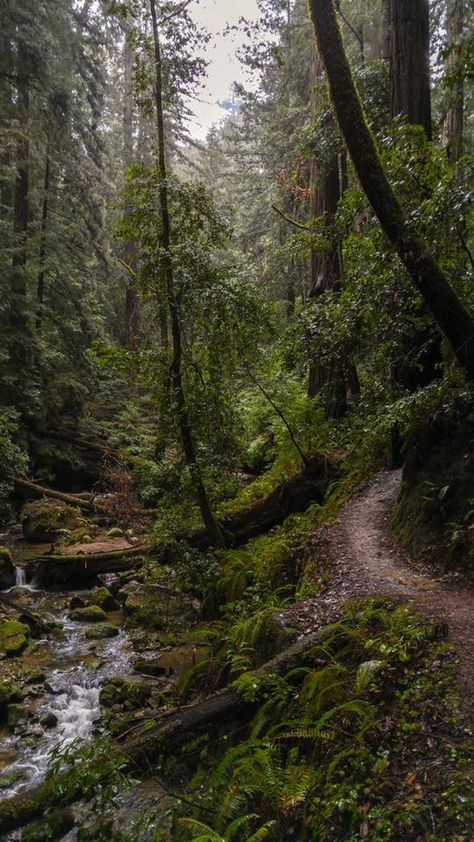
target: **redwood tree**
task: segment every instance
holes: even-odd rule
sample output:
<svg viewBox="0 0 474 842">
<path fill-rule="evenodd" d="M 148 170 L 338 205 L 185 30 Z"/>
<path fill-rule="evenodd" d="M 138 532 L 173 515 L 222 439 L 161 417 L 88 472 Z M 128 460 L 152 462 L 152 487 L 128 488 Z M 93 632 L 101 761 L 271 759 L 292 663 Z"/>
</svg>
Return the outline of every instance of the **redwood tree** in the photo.
<svg viewBox="0 0 474 842">
<path fill-rule="evenodd" d="M 311 11 L 320 53 L 325 65 L 337 118 L 362 186 L 377 216 L 384 231 L 410 275 L 414 284 L 422 296 L 470 379 L 474 379 L 474 321 L 450 284 L 448 278 L 430 253 L 428 247 L 419 237 L 413 225 L 408 223 L 401 206 L 390 184 L 379 155 L 375 139 L 368 125 L 365 113 L 356 89 L 340 32 L 333 0 L 311 0 Z"/>
</svg>

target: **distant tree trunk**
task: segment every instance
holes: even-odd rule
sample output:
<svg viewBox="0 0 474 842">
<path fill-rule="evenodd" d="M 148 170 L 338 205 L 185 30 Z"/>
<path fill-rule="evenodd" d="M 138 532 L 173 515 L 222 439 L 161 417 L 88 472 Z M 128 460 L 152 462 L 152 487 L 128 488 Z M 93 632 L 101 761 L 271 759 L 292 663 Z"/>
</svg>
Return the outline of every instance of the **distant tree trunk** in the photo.
<svg viewBox="0 0 474 842">
<path fill-rule="evenodd" d="M 390 34 L 391 56 L 391 113 L 393 118 L 403 114 L 410 124 L 423 126 L 427 139 L 432 140 L 431 90 L 430 83 L 430 13 L 428 0 L 390 0 L 391 13 Z M 441 375 L 443 359 L 440 334 L 429 322 L 424 328 L 409 332 L 402 338 L 402 346 L 398 361 L 393 365 L 393 376 L 396 383 L 411 392 L 424 387 Z M 419 307 L 416 316 L 427 321 L 426 307 Z"/>
<path fill-rule="evenodd" d="M 213 543 L 218 546 L 224 546 L 225 542 L 221 528 L 216 519 L 211 507 L 196 455 L 182 378 L 182 344 L 181 321 L 178 302 L 176 298 L 173 264 L 171 250 L 171 222 L 169 208 L 166 155 L 166 142 L 164 125 L 163 84 L 161 49 L 158 26 L 156 0 L 150 0 L 150 8 L 152 20 L 155 55 L 155 91 L 158 146 L 158 161 L 160 173 L 160 203 L 162 230 L 161 241 L 172 342 L 172 352 L 171 375 L 177 410 L 179 427 L 184 454 L 191 476 L 204 524 Z"/>
<path fill-rule="evenodd" d="M 122 55 L 124 80 L 123 115 L 123 156 L 125 168 L 131 166 L 134 160 L 133 123 L 133 73 L 134 53 L 130 38 L 131 33 L 127 18 L 123 26 L 125 36 Z M 126 269 L 125 308 L 125 344 L 127 348 L 132 349 L 136 347 L 139 333 L 139 300 L 136 288 L 136 272 L 138 264 L 136 253 L 136 244 L 132 241 L 127 241 L 124 246 L 124 262 L 131 270 Z"/>
<path fill-rule="evenodd" d="M 313 156 L 310 163 L 310 205 L 311 217 L 321 219 L 328 232 L 328 239 L 333 242 L 329 249 L 312 249 L 310 260 L 310 285 L 309 298 L 315 302 L 327 290 L 341 290 L 343 276 L 342 255 L 340 245 L 334 241 L 333 228 L 338 205 L 341 195 L 341 177 L 339 156 L 337 152 L 323 166 L 319 166 Z M 308 396 L 312 397 L 325 392 L 326 411 L 329 418 L 341 418 L 347 412 L 347 386 L 345 370 L 354 366 L 351 362 L 339 359 L 332 360 L 329 365 L 313 358 L 309 368 Z M 313 55 L 314 77 L 316 81 L 312 96 L 312 110 L 315 118 L 320 106 L 317 89 L 322 84 L 323 70 L 321 62 L 314 48 Z"/>
<path fill-rule="evenodd" d="M 450 106 L 446 116 L 445 127 L 446 146 L 449 159 L 452 163 L 456 163 L 463 154 L 464 136 L 464 84 L 462 79 L 454 83 L 454 87 L 450 92 Z M 462 39 L 464 28 L 464 0 L 448 0 L 447 7 L 447 43 L 449 51 L 446 64 L 446 71 L 448 75 L 455 71 L 462 45 Z"/>
<path fill-rule="evenodd" d="M 14 364 L 22 366 L 28 361 L 29 324 L 27 298 L 27 276 L 26 272 L 29 211 L 29 110 L 30 105 L 29 55 L 21 39 L 18 43 L 18 86 L 17 90 L 19 122 L 17 149 L 17 172 L 15 180 L 13 200 L 13 228 L 14 242 L 12 259 L 10 325 L 12 329 L 11 355 Z"/>
<path fill-rule="evenodd" d="M 432 313 L 437 323 L 446 336 L 460 363 L 464 367 L 469 378 L 474 380 L 474 321 L 451 287 L 447 278 L 405 217 L 399 202 L 394 193 L 381 162 L 374 137 L 368 126 L 365 114 L 353 80 L 337 21 L 333 0 L 311 0 L 312 17 L 321 54 L 327 71 L 333 102 L 339 123 L 362 186 L 386 234 Z"/>
<path fill-rule="evenodd" d="M 9 37 L 6 32 L 0 39 L 0 119 L 2 127 L 8 127 L 12 114 L 12 94 L 11 85 L 9 80 L 12 74 L 12 45 Z M 13 197 L 12 180 L 10 173 L 11 157 L 8 141 L 4 140 L 2 150 L 0 154 L 0 219 L 8 220 L 11 214 Z M 10 11 L 5 9 L 5 18 Z"/>
<path fill-rule="evenodd" d="M 37 282 L 37 301 L 36 324 L 36 331 L 39 332 L 42 324 L 44 299 L 45 285 L 46 257 L 48 220 L 51 164 L 50 155 L 50 146 L 48 140 L 45 165 L 43 195 L 40 241 L 39 256 L 39 268 Z"/>
<path fill-rule="evenodd" d="M 391 0 L 391 112 L 393 117 L 403 114 L 410 124 L 423 125 L 428 139 L 432 140 L 432 125 L 430 79 L 430 51 L 429 0 Z"/>
<path fill-rule="evenodd" d="M 382 0 L 382 39 L 381 56 L 383 60 L 390 62 L 391 58 L 391 30 L 392 8 L 392 0 Z"/>
</svg>

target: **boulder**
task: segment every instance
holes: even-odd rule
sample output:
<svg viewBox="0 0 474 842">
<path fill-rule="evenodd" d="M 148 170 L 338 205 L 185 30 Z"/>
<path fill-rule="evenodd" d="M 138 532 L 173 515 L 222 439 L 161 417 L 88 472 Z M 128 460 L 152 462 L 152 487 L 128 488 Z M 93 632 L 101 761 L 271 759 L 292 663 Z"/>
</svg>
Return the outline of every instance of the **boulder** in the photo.
<svg viewBox="0 0 474 842">
<path fill-rule="evenodd" d="M 22 705 L 18 703 L 13 703 L 7 706 L 7 723 L 9 727 L 14 727 L 22 720 L 26 719 L 27 715 L 27 709 Z"/>
<path fill-rule="evenodd" d="M 97 605 L 105 611 L 114 611 L 119 610 L 119 605 L 109 590 L 105 587 L 98 587 L 93 592 L 90 599 L 93 604 Z"/>
<path fill-rule="evenodd" d="M 26 624 L 13 620 L 4 619 L 0 621 L 0 653 L 4 654 L 8 657 L 13 657 L 21 654 L 27 645 L 30 632 L 29 628 Z"/>
<path fill-rule="evenodd" d="M 104 610 L 97 605 L 89 605 L 91 606 L 81 607 L 70 611 L 69 616 L 73 621 L 82 622 L 98 623 L 107 621 L 107 616 Z"/>
<path fill-rule="evenodd" d="M 105 707 L 109 708 L 115 705 L 124 705 L 129 709 L 141 708 L 149 699 L 151 695 L 151 687 L 145 682 L 118 676 L 110 679 L 103 685 L 100 694 L 100 704 Z"/>
<path fill-rule="evenodd" d="M 119 634 L 119 628 L 107 622 L 103 622 L 99 625 L 94 625 L 89 628 L 86 632 L 86 638 L 93 640 L 97 640 L 115 637 Z"/>
<path fill-rule="evenodd" d="M 41 726 L 48 729 L 57 727 L 58 722 L 58 718 L 54 713 L 50 711 L 43 717 L 40 721 Z"/>
<path fill-rule="evenodd" d="M 74 610 L 74 609 L 86 607 L 86 602 L 83 598 L 78 595 L 73 595 L 70 600 L 69 602 L 69 606 L 70 610 Z"/>
<path fill-rule="evenodd" d="M 65 532 L 73 530 L 83 519 L 83 515 L 79 509 L 57 500 L 40 499 L 25 504 L 20 515 L 23 527 L 23 533 L 26 540 L 34 542 L 41 542 L 52 541 Z"/>
<path fill-rule="evenodd" d="M 15 569 L 12 558 L 11 551 L 6 547 L 0 546 L 0 590 L 4 590 L 13 586 L 16 580 Z"/>
<path fill-rule="evenodd" d="M 0 789 L 12 789 L 16 784 L 27 781 L 29 776 L 27 769 L 17 769 L 9 772 L 2 773 L 0 776 Z"/>
</svg>

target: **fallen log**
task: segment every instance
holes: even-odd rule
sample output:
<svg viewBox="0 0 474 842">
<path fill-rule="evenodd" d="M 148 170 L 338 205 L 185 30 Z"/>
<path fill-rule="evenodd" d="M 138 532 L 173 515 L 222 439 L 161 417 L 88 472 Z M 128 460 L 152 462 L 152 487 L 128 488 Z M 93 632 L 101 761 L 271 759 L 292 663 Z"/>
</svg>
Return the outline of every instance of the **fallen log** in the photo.
<svg viewBox="0 0 474 842">
<path fill-rule="evenodd" d="M 144 544 L 128 549 L 122 549 L 109 552 L 70 554 L 65 553 L 40 556 L 29 561 L 24 567 L 28 578 L 33 578 L 42 583 L 65 581 L 95 577 L 102 574 L 122 572 L 130 569 L 131 562 L 150 551 L 150 544 Z"/>
<path fill-rule="evenodd" d="M 123 458 L 123 454 L 117 449 L 99 442 L 95 442 L 85 439 L 74 433 L 64 430 L 45 430 L 38 433 L 46 438 L 52 438 L 61 441 L 68 442 L 82 449 L 99 453 L 105 456 L 112 456 L 118 459 Z"/>
<path fill-rule="evenodd" d="M 229 545 L 239 546 L 281 524 L 289 515 L 306 510 L 312 502 L 322 503 L 330 483 L 341 477 L 341 470 L 335 462 L 321 456 L 317 456 L 308 461 L 302 472 L 286 480 L 264 499 L 247 509 L 227 517 L 221 522 Z M 199 530 L 187 539 L 189 543 L 200 549 L 207 549 L 211 542 L 205 530 Z"/>
<path fill-rule="evenodd" d="M 151 728 L 146 723 L 142 732 L 116 746 L 117 755 L 126 758 L 128 768 L 132 771 L 141 770 L 145 775 L 161 756 L 172 753 L 197 730 L 221 723 L 230 718 L 249 721 L 258 704 L 243 698 L 231 685 L 203 701 L 182 709 L 170 711 L 160 717 L 160 721 Z M 8 833 L 23 826 L 40 815 L 40 808 L 48 798 L 48 786 L 44 784 L 22 792 L 0 803 L 0 834 Z M 298 666 L 310 666 L 314 660 L 313 649 L 334 634 L 334 626 L 325 626 L 317 632 L 302 639 L 252 673 L 257 680 L 269 674 L 283 674 Z M 71 799 L 80 798 L 75 792 Z"/>
<path fill-rule="evenodd" d="M 87 500 L 83 495 L 79 496 L 55 490 L 21 478 L 14 479 L 15 486 L 18 490 L 23 491 L 38 497 L 47 497 L 60 500 L 67 504 L 89 512 L 99 512 L 105 514 L 110 515 L 110 509 L 105 505 L 96 501 L 96 495 L 90 494 Z"/>
</svg>

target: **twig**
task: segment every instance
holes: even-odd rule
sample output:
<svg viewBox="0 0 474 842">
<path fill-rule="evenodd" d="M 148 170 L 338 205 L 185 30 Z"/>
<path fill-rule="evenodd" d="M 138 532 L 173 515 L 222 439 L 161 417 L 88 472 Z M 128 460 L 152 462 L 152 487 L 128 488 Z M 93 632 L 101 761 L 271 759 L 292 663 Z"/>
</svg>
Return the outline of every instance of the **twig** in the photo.
<svg viewBox="0 0 474 842">
<path fill-rule="evenodd" d="M 309 225 L 301 223 L 298 221 L 290 217 L 283 211 L 276 206 L 272 205 L 272 209 L 286 221 L 296 227 L 303 230 L 310 231 L 311 229 Z"/>
<path fill-rule="evenodd" d="M 300 456 L 305 466 L 308 464 L 308 458 L 306 457 L 297 441 L 292 429 L 289 423 L 280 409 L 275 403 L 269 394 L 253 374 L 248 365 L 244 364 L 245 370 L 252 381 L 262 393 L 267 400 L 281 419 L 287 429 L 293 444 Z"/>
</svg>

